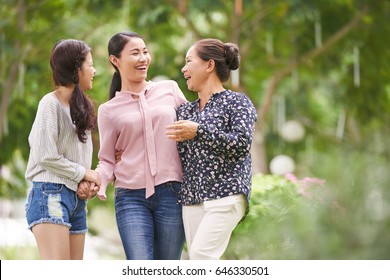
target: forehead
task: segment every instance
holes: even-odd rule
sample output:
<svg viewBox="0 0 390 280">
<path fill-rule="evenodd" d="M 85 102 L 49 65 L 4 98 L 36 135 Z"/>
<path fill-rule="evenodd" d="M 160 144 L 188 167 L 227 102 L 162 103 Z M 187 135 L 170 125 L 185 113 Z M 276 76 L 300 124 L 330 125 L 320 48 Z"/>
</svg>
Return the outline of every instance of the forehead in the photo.
<svg viewBox="0 0 390 280">
<path fill-rule="evenodd" d="M 91 52 L 88 52 L 86 56 L 86 59 L 84 60 L 88 61 L 92 61 L 92 56 Z"/>
<path fill-rule="evenodd" d="M 129 50 L 136 49 L 142 49 L 146 48 L 146 46 L 144 40 L 140 38 L 134 37 L 135 38 L 130 38 L 128 42 L 126 44 L 124 50 L 131 51 Z"/>
<path fill-rule="evenodd" d="M 195 46 L 192 46 L 192 48 L 191 46 L 187 52 L 186 57 L 192 57 L 196 56 L 196 53 Z"/>
</svg>

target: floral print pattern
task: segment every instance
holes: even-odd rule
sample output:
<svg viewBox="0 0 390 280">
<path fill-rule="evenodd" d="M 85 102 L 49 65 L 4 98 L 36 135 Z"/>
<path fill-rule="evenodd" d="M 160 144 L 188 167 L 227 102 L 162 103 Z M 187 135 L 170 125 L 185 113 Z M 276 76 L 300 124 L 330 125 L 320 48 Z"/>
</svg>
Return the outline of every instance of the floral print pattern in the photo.
<svg viewBox="0 0 390 280">
<path fill-rule="evenodd" d="M 217 199 L 236 194 L 245 194 L 249 202 L 251 187 L 251 158 L 250 151 L 254 130 L 254 124 L 257 119 L 256 110 L 249 98 L 244 94 L 228 90 L 213 94 L 202 110 L 199 110 L 199 100 L 181 105 L 177 110 L 178 120 L 191 120 L 199 123 L 198 130 L 196 137 L 188 141 L 178 142 L 178 147 L 183 169 L 183 183 L 178 202 L 183 205 L 189 205 L 198 204 L 204 201 Z"/>
</svg>

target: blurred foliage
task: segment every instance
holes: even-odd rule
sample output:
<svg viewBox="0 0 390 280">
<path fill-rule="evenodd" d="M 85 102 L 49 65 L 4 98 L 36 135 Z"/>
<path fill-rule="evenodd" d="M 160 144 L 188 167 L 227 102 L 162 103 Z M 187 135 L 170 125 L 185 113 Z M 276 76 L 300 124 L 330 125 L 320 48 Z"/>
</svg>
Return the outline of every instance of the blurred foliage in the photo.
<svg viewBox="0 0 390 280">
<path fill-rule="evenodd" d="M 1 247 L 0 250 L 0 259 L 3 260 L 36 260 L 40 259 L 40 257 L 37 249 L 36 246 L 12 246 L 8 247 Z"/>
<path fill-rule="evenodd" d="M 390 193 L 387 186 L 390 178 L 387 159 L 376 154 L 363 154 L 346 148 L 330 150 L 326 153 L 315 153 L 315 162 L 322 163 L 311 165 L 310 172 L 320 178 L 327 178 L 325 185 L 313 184 L 307 190 L 306 196 L 299 193 L 300 184 L 289 180 L 282 176 L 266 175 L 259 175 L 253 178 L 253 191 L 249 215 L 234 231 L 228 248 L 224 256 L 225 259 L 341 259 L 366 260 L 390 259 L 390 237 L 388 233 L 390 226 Z"/>
</svg>

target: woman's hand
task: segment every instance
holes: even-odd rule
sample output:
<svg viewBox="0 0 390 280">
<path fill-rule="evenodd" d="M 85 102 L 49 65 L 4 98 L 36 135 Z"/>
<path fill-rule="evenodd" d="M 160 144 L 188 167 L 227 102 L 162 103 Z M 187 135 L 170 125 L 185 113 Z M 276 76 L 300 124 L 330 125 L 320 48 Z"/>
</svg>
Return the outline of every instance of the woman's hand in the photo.
<svg viewBox="0 0 390 280">
<path fill-rule="evenodd" d="M 173 124 L 166 127 L 166 131 L 165 134 L 166 134 L 168 138 L 178 142 L 193 139 L 196 135 L 198 128 L 199 124 L 195 122 L 187 120 L 179 120 L 181 121 L 177 121 Z"/>
<path fill-rule="evenodd" d="M 100 187 L 101 182 L 98 174 L 95 170 L 86 170 L 83 180 L 95 183 L 96 185 Z"/>
<path fill-rule="evenodd" d="M 83 200 L 92 198 L 96 195 L 100 188 L 99 187 L 99 186 L 92 182 L 86 181 L 84 180 L 80 182 L 78 186 L 77 193 L 78 197 Z"/>
<path fill-rule="evenodd" d="M 123 150 L 115 150 L 115 159 L 117 164 L 121 159 L 122 153 L 123 155 Z"/>
</svg>

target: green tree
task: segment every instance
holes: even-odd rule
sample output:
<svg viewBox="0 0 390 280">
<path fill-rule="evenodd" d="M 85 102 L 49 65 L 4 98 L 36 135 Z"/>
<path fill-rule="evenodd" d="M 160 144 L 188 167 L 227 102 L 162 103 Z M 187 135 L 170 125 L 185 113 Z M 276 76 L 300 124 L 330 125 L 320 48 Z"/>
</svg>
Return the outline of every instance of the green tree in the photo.
<svg viewBox="0 0 390 280">
<path fill-rule="evenodd" d="M 330 143 L 337 143 L 336 133 L 324 133 L 327 129 L 315 129 L 319 127 L 336 127 L 341 115 L 345 114 L 342 136 L 348 141 L 358 144 L 360 137 L 360 127 L 370 129 L 373 124 L 377 126 L 385 124 L 389 114 L 389 104 L 387 80 L 388 66 L 385 58 L 389 55 L 382 35 L 387 33 L 389 26 L 386 22 L 390 9 L 388 1 L 356 1 L 342 0 L 309 2 L 301 0 L 257 1 L 182 1 L 166 0 L 162 6 L 160 1 L 147 1 L 149 2 L 131 1 L 130 13 L 142 15 L 138 17 L 129 17 L 129 24 L 158 46 L 164 74 L 181 68 L 185 51 L 193 41 L 206 37 L 217 37 L 224 41 L 232 41 L 239 44 L 243 63 L 240 68 L 240 83 L 237 89 L 247 93 L 257 106 L 259 115 L 253 152 L 255 172 L 268 172 L 268 159 L 267 152 L 273 150 L 273 145 L 267 137 L 272 134 L 272 122 L 275 117 L 270 110 L 275 103 L 275 96 L 284 96 L 290 105 L 289 112 L 293 118 L 298 118 L 306 125 L 314 137 L 327 138 Z M 353 54 L 355 49 L 359 51 L 359 77 L 353 75 L 354 63 Z M 321 104 L 328 117 L 318 116 L 318 111 L 309 108 Z M 314 96 L 320 90 L 326 90 L 326 96 Z M 180 73 L 169 75 L 182 81 Z M 376 75 L 378 71 L 376 59 L 380 60 L 380 74 Z M 375 96 L 367 102 L 367 96 Z M 355 80 L 360 78 L 359 85 Z M 193 100 L 193 95 L 187 94 Z M 379 101 L 381 107 L 376 106 Z M 383 59 L 378 58 L 379 53 Z"/>
<path fill-rule="evenodd" d="M 23 178 L 25 173 L 15 166 L 18 158 L 27 159 L 29 150 L 27 139 L 40 98 L 46 93 L 52 90 L 51 73 L 49 66 L 49 60 L 50 50 L 56 41 L 66 38 L 74 38 L 84 40 L 91 45 L 99 65 L 106 65 L 104 58 L 100 55 L 102 42 L 96 39 L 98 35 L 102 36 L 107 32 L 104 28 L 107 21 L 111 19 L 114 12 L 118 13 L 119 8 L 106 1 L 67 1 L 63 0 L 47 1 L 22 0 L 14 1 L 1 0 L 0 19 L 0 73 L 3 77 L 0 81 L 1 94 L 0 105 L 0 167 L 1 173 L 8 174 L 8 170 L 20 170 L 16 172 L 11 172 L 11 177 L 17 176 Z M 23 183 L 15 185 L 15 178 L 11 180 L 0 177 L 0 196 L 8 195 L 17 196 L 24 195 L 25 187 Z M 97 99 L 101 96 L 106 95 L 106 82 L 95 82 L 96 87 Z M 104 73 L 104 66 L 97 69 Z"/>
</svg>

